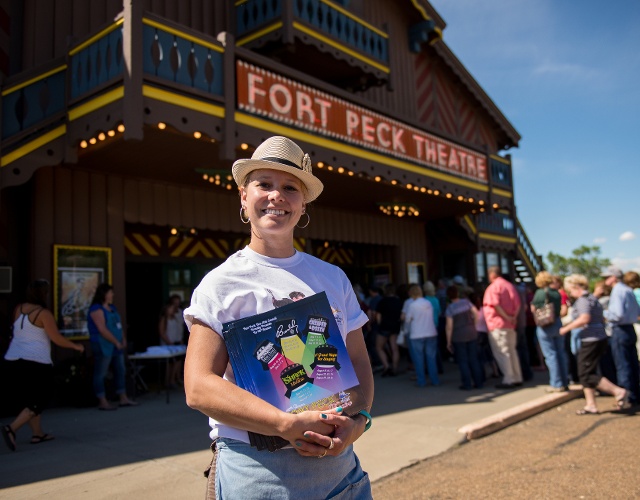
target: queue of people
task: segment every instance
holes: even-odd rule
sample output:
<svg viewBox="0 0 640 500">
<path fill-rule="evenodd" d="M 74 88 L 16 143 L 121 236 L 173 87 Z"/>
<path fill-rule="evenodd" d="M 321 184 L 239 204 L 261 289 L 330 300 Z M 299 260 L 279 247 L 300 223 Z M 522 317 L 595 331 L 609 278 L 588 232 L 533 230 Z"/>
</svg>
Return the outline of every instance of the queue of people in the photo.
<svg viewBox="0 0 640 500">
<path fill-rule="evenodd" d="M 409 354 L 409 369 L 416 372 L 411 378 L 420 387 L 439 385 L 443 359 L 451 355 L 458 366 L 462 390 L 481 389 L 489 377 L 502 377 L 494 386 L 499 389 L 515 389 L 533 377 L 533 371 L 548 371 L 549 385 L 546 391 L 550 393 L 565 392 L 571 383 L 580 383 L 584 389 L 586 403 L 579 416 L 598 412 L 595 400 L 596 391 L 613 395 L 616 409 L 639 403 L 637 330 L 640 325 L 640 276 L 634 272 L 622 273 L 618 268 L 610 267 L 602 271 L 602 281 L 596 282 L 593 294 L 588 294 L 588 284 L 583 276 L 573 275 L 564 280 L 543 270 L 535 278 L 536 292 L 522 284 L 514 285 L 502 276 L 500 268 L 492 266 L 488 271 L 489 286 L 478 296 L 459 276 L 451 280 L 439 280 L 437 289 L 430 281 L 421 289 L 416 285 L 396 287 L 386 285 L 386 294 L 395 297 L 394 303 L 398 304 L 397 290 L 404 290 L 405 299 L 399 321 L 395 312 L 393 334 L 389 334 L 389 322 L 385 323 L 382 334 L 381 326 L 387 307 L 380 309 L 380 290 L 374 286 L 362 303 L 372 322 L 368 329 L 368 346 L 372 345 L 371 336 L 375 338 L 376 349 L 368 352 L 375 372 L 382 371 L 383 377 L 398 373 L 397 363 L 390 365 L 389 359 L 398 359 L 398 354 L 392 355 L 391 345 L 407 346 L 400 352 Z M 443 340 L 447 350 L 441 349 L 439 340 Z"/>
</svg>

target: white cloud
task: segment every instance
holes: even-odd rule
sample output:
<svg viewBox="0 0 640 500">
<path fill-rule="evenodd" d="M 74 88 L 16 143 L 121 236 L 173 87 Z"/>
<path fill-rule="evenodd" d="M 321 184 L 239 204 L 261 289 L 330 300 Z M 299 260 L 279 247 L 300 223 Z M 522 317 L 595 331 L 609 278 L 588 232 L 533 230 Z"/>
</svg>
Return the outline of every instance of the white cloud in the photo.
<svg viewBox="0 0 640 500">
<path fill-rule="evenodd" d="M 629 231 L 625 231 L 627 232 L 622 233 L 619 238 L 620 241 L 630 241 L 635 239 L 637 237 L 636 236 L 633 232 Z"/>
<path fill-rule="evenodd" d="M 634 271 L 640 273 L 640 256 L 633 258 L 624 258 L 616 257 L 611 260 L 612 264 L 618 267 L 624 271 L 624 272 L 629 271 Z"/>
<path fill-rule="evenodd" d="M 603 237 L 598 237 L 593 240 L 593 243 L 598 245 L 603 244 L 607 241 L 607 239 Z"/>
</svg>

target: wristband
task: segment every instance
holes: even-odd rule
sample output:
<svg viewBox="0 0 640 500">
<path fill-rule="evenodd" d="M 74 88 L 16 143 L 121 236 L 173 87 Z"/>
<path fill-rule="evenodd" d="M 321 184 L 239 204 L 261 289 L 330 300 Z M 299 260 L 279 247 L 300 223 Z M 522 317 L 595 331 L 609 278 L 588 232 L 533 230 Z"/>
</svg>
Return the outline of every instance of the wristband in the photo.
<svg viewBox="0 0 640 500">
<path fill-rule="evenodd" d="M 371 426 L 372 422 L 372 418 L 370 414 L 366 410 L 362 409 L 355 415 L 362 415 L 365 417 L 366 421 L 364 432 L 366 432 Z"/>
</svg>

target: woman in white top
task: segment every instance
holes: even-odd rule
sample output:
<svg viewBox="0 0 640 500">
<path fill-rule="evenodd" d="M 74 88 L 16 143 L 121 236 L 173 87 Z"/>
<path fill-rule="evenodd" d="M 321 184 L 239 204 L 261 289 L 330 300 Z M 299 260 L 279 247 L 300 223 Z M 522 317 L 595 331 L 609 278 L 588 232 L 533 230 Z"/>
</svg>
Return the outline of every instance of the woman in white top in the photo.
<svg viewBox="0 0 640 500">
<path fill-rule="evenodd" d="M 183 345 L 183 326 L 184 324 L 182 314 L 178 315 L 179 307 L 173 299 L 169 299 L 163 310 L 158 326 L 161 345 Z M 170 360 L 168 364 L 165 376 L 165 385 L 170 388 L 176 388 L 180 382 L 183 363 L 180 358 L 175 360 Z"/>
<path fill-rule="evenodd" d="M 210 416 L 211 436 L 217 445 L 214 488 L 217 498 L 325 498 L 330 497 L 371 498 L 369 479 L 361 468 L 352 446 L 368 427 L 370 420 L 366 410 L 352 418 L 341 415 L 339 411 L 305 411 L 296 414 L 284 412 L 236 385 L 222 331 L 222 323 L 272 310 L 302 295 L 307 296 L 325 291 L 369 408 L 373 398 L 373 378 L 362 332 L 367 317 L 360 307 L 350 282 L 339 268 L 294 249 L 293 240 L 294 229 L 299 223 L 304 227 L 310 222 L 306 205 L 315 199 L 323 189 L 322 183 L 311 173 L 311 160 L 295 143 L 284 137 L 271 137 L 257 148 L 250 159 L 235 161 L 232 172 L 240 192 L 240 216 L 243 222 L 250 223 L 251 239 L 248 246 L 229 257 L 226 262 L 209 273 L 195 290 L 191 302 L 184 315 L 190 334 L 185 366 L 185 386 L 188 405 Z M 247 431 L 270 436 L 278 436 L 289 442 L 290 446 L 271 453 L 251 447 Z"/>
<path fill-rule="evenodd" d="M 61 347 L 83 352 L 84 346 L 71 342 L 60 334 L 53 315 L 46 307 L 49 284 L 46 280 L 38 280 L 28 284 L 25 302 L 18 305 L 14 310 L 13 337 L 5 357 L 9 364 L 9 371 L 12 375 L 12 381 L 17 384 L 20 403 L 25 406 L 11 424 L 2 427 L 2 435 L 7 447 L 14 452 L 16 448 L 16 431 L 28 422 L 32 432 L 31 444 L 37 444 L 54 439 L 53 436 L 44 432 L 41 425 L 41 415 L 49 393 L 52 377 L 51 342 Z"/>
</svg>

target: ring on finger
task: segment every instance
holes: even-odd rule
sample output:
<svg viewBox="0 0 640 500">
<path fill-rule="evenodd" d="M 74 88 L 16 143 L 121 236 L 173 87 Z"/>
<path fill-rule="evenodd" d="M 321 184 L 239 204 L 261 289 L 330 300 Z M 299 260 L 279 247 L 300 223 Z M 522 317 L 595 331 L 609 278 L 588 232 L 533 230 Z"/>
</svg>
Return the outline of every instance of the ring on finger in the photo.
<svg viewBox="0 0 640 500">
<path fill-rule="evenodd" d="M 323 454 L 317 456 L 317 458 L 324 458 L 327 454 L 328 449 L 325 449 L 323 453 Z"/>
<path fill-rule="evenodd" d="M 329 438 L 331 439 L 331 442 L 328 448 L 328 450 L 332 450 L 333 449 L 335 444 L 333 438 Z"/>
</svg>

